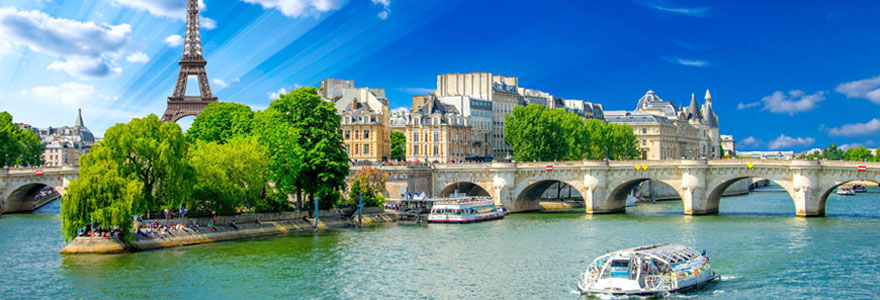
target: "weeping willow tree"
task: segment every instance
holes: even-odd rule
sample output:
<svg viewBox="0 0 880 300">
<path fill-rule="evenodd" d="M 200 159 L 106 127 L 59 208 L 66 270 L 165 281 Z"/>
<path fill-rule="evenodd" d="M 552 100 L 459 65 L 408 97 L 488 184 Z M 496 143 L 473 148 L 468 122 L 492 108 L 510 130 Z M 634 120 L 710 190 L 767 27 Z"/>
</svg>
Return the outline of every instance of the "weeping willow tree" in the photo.
<svg viewBox="0 0 880 300">
<path fill-rule="evenodd" d="M 68 192 L 62 204 L 62 230 L 66 242 L 75 237 L 78 230 L 90 224 L 100 225 L 103 229 L 114 227 L 121 229 L 125 240 L 130 240 L 133 218 L 149 210 L 157 210 L 176 207 L 189 198 L 192 191 L 192 168 L 185 162 L 187 147 L 181 129 L 177 124 L 161 122 L 155 114 L 142 118 L 137 118 L 126 124 L 118 124 L 108 129 L 102 142 L 92 148 L 91 153 L 83 156 L 80 165 L 80 176 L 68 188 Z"/>
<path fill-rule="evenodd" d="M 80 176 L 69 185 L 67 194 L 61 204 L 62 226 L 65 242 L 72 240 L 76 235 L 78 230 L 90 224 L 99 225 L 103 228 L 117 228 L 122 230 L 124 241 L 130 241 L 133 222 L 133 215 L 143 211 L 143 183 L 137 180 L 128 180 L 120 175 L 119 171 L 110 161 L 103 158 L 105 149 L 99 147 L 92 153 L 83 157 L 81 163 Z"/>
</svg>

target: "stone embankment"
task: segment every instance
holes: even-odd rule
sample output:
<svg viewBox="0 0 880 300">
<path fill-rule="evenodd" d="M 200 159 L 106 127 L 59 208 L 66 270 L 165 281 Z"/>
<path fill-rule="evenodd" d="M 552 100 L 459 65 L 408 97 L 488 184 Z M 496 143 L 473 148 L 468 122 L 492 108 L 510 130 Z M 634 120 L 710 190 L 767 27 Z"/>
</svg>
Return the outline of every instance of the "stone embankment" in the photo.
<svg viewBox="0 0 880 300">
<path fill-rule="evenodd" d="M 127 244 L 118 238 L 86 237 L 77 237 L 62 250 L 61 254 L 103 254 L 139 251 L 232 240 L 237 239 L 267 236 L 297 232 L 315 231 L 313 219 L 303 220 L 308 214 L 304 212 L 286 212 L 280 213 L 217 217 L 217 221 L 216 232 L 207 225 L 213 221 L 209 218 L 196 218 L 161 220 L 160 224 L 167 225 L 186 224 L 189 228 L 193 224 L 198 224 L 199 230 L 172 230 L 164 233 L 156 232 L 145 232 L 133 234 L 131 243 Z M 350 218 L 343 217 L 341 210 L 321 211 L 319 219 L 318 229 L 341 228 L 357 226 L 357 216 Z M 392 222 L 396 221 L 396 215 L 392 213 L 386 213 L 380 208 L 370 208 L 365 210 L 362 221 L 363 225 L 369 225 Z M 237 230 L 229 224 L 234 220 Z M 261 224 L 255 223 L 258 216 Z"/>
<path fill-rule="evenodd" d="M 584 201 L 566 201 L 562 202 L 554 201 L 543 201 L 539 203 L 539 209 L 543 211 L 562 210 L 577 208 L 584 208 L 585 206 Z"/>
</svg>

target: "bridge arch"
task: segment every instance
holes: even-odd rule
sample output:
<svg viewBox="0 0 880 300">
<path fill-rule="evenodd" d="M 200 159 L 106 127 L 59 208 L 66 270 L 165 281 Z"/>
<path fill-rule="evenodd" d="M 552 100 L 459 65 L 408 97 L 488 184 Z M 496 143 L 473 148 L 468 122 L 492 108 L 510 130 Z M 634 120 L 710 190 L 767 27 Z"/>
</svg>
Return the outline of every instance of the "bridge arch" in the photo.
<svg viewBox="0 0 880 300">
<path fill-rule="evenodd" d="M 53 193 L 57 193 L 52 185 L 44 182 L 28 182 L 19 185 L 8 193 L 2 200 L 2 205 L 0 205 L 0 211 L 7 213 L 10 212 L 29 212 L 38 208 L 52 199 L 40 197 L 40 199 L 36 199 L 44 188 L 48 187 L 52 189 Z M 47 194 L 45 197 L 56 196 L 58 195 Z"/>
<path fill-rule="evenodd" d="M 642 183 L 649 180 L 670 186 L 677 193 L 680 200 L 684 204 L 685 198 L 682 196 L 679 181 L 660 179 L 653 176 L 635 176 L 622 179 L 617 181 L 617 184 L 609 187 L 605 205 L 605 212 L 610 213 L 621 212 L 621 213 L 626 211 L 626 201 L 630 193 Z"/>
<path fill-rule="evenodd" d="M 707 184 L 707 207 L 715 209 L 717 211 L 720 205 L 721 198 L 725 190 L 735 183 L 741 180 L 746 180 L 752 178 L 759 178 L 767 180 L 776 184 L 783 188 L 789 196 L 795 208 L 798 206 L 797 199 L 793 190 L 793 183 L 788 179 L 776 176 L 765 176 L 769 174 L 737 173 L 714 179 Z"/>
<path fill-rule="evenodd" d="M 479 184 L 467 181 L 462 181 L 458 182 L 449 184 L 440 191 L 437 196 L 440 197 L 449 197 L 456 193 L 463 194 L 469 196 L 481 196 L 490 197 L 491 195 L 487 188 Z"/>
<path fill-rule="evenodd" d="M 825 186 L 820 189 L 821 194 L 819 195 L 818 208 L 818 212 L 820 216 L 824 216 L 826 211 L 826 203 L 828 198 L 835 190 L 841 186 L 856 182 L 872 182 L 880 185 L 880 178 L 851 178 L 853 179 L 848 179 L 836 181 L 829 183 Z"/>
<path fill-rule="evenodd" d="M 548 178 L 532 180 L 517 192 L 513 209 L 516 211 L 525 211 L 538 210 L 540 201 L 547 190 L 554 185 L 564 185 L 564 188 L 570 192 L 573 190 L 577 192 L 576 196 L 581 199 L 585 199 L 583 191 L 583 185 L 579 183 L 563 180 Z"/>
</svg>

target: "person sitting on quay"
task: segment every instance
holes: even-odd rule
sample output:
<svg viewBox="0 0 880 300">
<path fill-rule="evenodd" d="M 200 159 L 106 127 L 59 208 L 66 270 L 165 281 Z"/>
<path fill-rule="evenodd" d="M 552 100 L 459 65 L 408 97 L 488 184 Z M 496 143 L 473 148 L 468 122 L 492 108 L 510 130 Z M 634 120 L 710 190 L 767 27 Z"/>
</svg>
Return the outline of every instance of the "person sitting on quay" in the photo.
<svg viewBox="0 0 880 300">
<path fill-rule="evenodd" d="M 255 224 L 259 226 L 260 224 L 261 226 L 261 222 L 258 217 L 256 218 L 255 219 Z"/>
<path fill-rule="evenodd" d="M 236 227 L 235 220 L 233 219 L 230 223 L 229 225 L 231 225 L 229 226 L 237 230 L 239 229 L 237 225 Z"/>
</svg>

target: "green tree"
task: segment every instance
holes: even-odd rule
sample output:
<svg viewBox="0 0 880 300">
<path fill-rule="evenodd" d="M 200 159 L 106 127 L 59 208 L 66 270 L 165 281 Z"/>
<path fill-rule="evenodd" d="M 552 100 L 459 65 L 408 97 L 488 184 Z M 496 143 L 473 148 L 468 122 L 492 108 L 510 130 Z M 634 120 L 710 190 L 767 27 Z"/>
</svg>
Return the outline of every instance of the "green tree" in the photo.
<svg viewBox="0 0 880 300">
<path fill-rule="evenodd" d="M 225 143 L 229 140 L 241 136 L 249 136 L 254 127 L 254 113 L 249 106 L 237 103 L 223 102 L 215 102 L 208 105 L 201 114 L 196 117 L 192 125 L 186 134 L 186 140 L 192 142 L 199 140 L 209 142 Z"/>
<path fill-rule="evenodd" d="M 304 87 L 282 95 L 271 103 L 269 108 L 259 113 L 257 128 L 261 143 L 267 145 L 272 156 L 273 181 L 282 192 L 293 191 L 301 199 L 311 200 L 315 195 L 339 198 L 338 191 L 345 187 L 345 179 L 349 173 L 348 159 L 339 129 L 340 119 L 333 104 L 322 100 L 314 87 Z M 276 170 L 282 167 L 290 167 L 286 170 Z"/>
<path fill-rule="evenodd" d="M 71 183 L 61 204 L 62 231 L 66 243 L 75 237 L 78 230 L 91 224 L 95 224 L 107 229 L 114 227 L 121 229 L 124 241 L 130 241 L 133 222 L 133 215 L 143 214 L 143 183 L 137 180 L 131 180 L 122 176 L 114 162 L 108 159 L 108 148 L 97 146 L 91 154 L 83 156 L 80 162 L 80 176 Z"/>
<path fill-rule="evenodd" d="M 189 207 L 204 207 L 222 214 L 233 213 L 236 208 L 243 206 L 247 203 L 255 205 L 261 200 L 265 194 L 268 183 L 269 170 L 266 147 L 258 143 L 255 137 L 240 137 L 229 139 L 225 145 L 214 142 L 197 141 L 188 152 L 188 161 L 195 173 L 195 183 Z"/>
<path fill-rule="evenodd" d="M 165 207 L 175 207 L 186 202 L 190 198 L 192 186 L 192 170 L 186 162 L 186 155 L 187 145 L 180 127 L 174 123 L 161 122 L 156 115 L 152 114 L 146 117 L 132 119 L 128 124 L 117 124 L 107 130 L 103 141 L 92 150 L 104 148 L 101 152 L 88 154 L 87 156 L 95 155 L 96 159 L 107 160 L 118 167 L 120 176 L 131 181 L 137 180 L 143 184 L 142 195 L 146 210 L 155 210 Z"/>
<path fill-rule="evenodd" d="M 824 158 L 830 160 L 842 160 L 846 158 L 845 153 L 845 152 L 838 147 L 836 143 L 832 143 L 824 148 L 823 153 Z"/>
<path fill-rule="evenodd" d="M 380 206 L 384 203 L 385 199 L 382 193 L 385 189 L 385 185 L 389 175 L 381 172 L 377 167 L 367 166 L 357 170 L 350 180 L 350 186 L 348 196 L 348 203 L 356 205 L 359 200 L 359 196 L 363 195 L 363 202 L 365 207 L 376 207 Z"/>
<path fill-rule="evenodd" d="M 530 104 L 526 106 L 514 107 L 513 112 L 505 116 L 505 140 L 513 149 L 514 158 L 518 161 L 548 161 L 562 159 L 568 152 L 569 145 L 561 125 L 560 119 L 557 115 L 545 114 L 545 110 L 551 110 L 542 105 Z"/>
<path fill-rule="evenodd" d="M 870 150 L 864 147 L 857 147 L 848 149 L 845 153 L 846 160 L 853 161 L 867 161 L 871 160 L 875 157 Z"/>
<path fill-rule="evenodd" d="M 13 119 L 9 112 L 0 112 L 0 168 L 16 166 L 38 166 L 43 164 L 42 154 L 45 148 L 42 144 L 38 135 L 34 131 L 19 128 L 17 124 L 13 123 Z"/>
<path fill-rule="evenodd" d="M 394 131 L 390 133 L 391 159 L 401 161 L 405 161 L 405 151 L 406 137 L 404 133 Z"/>
<path fill-rule="evenodd" d="M 635 135 L 633 130 L 630 126 L 623 124 L 607 124 L 609 128 L 606 132 L 606 145 L 607 157 L 612 160 L 620 160 L 635 159 L 639 157 L 641 152 L 637 137 Z"/>
<path fill-rule="evenodd" d="M 607 143 L 606 138 L 609 127 L 605 122 L 595 119 L 588 119 L 585 124 L 585 132 L 584 134 L 587 138 L 587 150 L 585 157 L 592 160 L 603 160 L 606 156 L 606 147 Z"/>
</svg>

